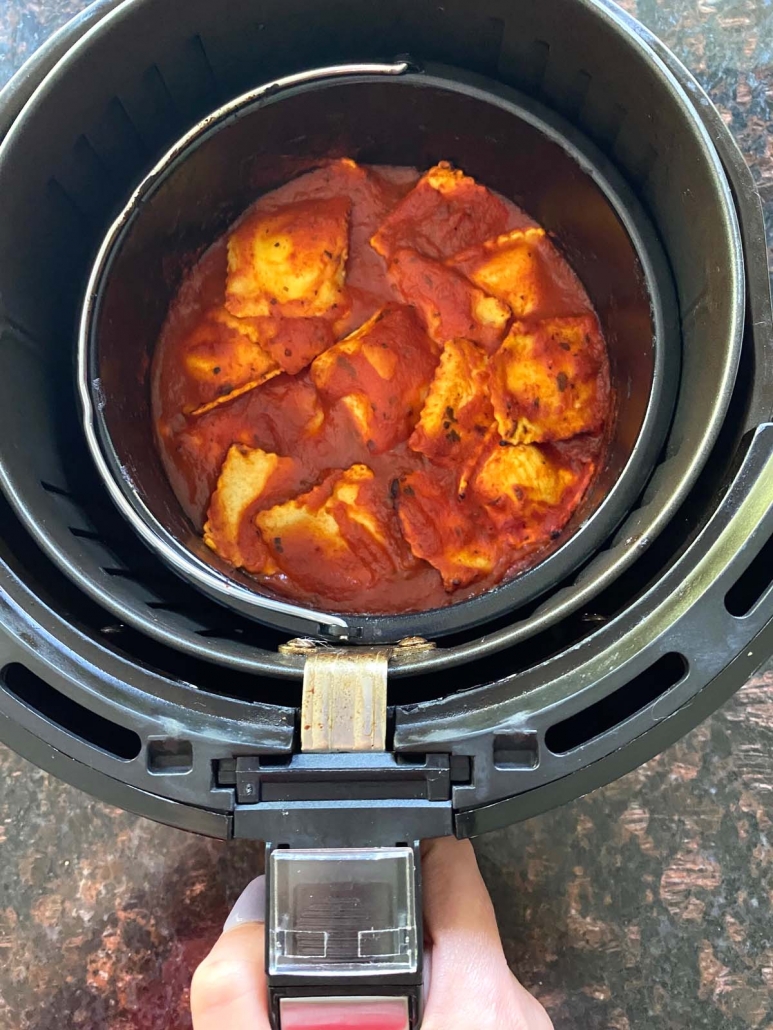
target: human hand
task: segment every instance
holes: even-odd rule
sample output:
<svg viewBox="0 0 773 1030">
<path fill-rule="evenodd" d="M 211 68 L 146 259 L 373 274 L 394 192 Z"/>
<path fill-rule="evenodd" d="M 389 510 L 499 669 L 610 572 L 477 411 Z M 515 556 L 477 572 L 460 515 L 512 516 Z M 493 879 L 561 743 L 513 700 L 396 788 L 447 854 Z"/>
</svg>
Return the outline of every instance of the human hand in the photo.
<svg viewBox="0 0 773 1030">
<path fill-rule="evenodd" d="M 422 850 L 425 947 L 425 982 L 428 987 L 422 1030 L 552 1030 L 552 1023 L 541 1004 L 518 982 L 507 966 L 491 901 L 478 869 L 471 844 L 446 838 L 427 843 Z M 262 877 L 250 884 L 237 902 L 217 943 L 195 972 L 190 990 L 194 1030 L 269 1030 L 264 954 L 264 929 L 265 888 Z"/>
</svg>

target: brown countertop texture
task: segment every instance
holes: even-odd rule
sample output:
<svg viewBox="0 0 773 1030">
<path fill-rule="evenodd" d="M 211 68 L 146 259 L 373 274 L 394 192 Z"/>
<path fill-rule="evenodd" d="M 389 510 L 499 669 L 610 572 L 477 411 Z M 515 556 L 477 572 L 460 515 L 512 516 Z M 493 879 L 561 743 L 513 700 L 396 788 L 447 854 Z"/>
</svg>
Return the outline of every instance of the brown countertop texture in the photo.
<svg viewBox="0 0 773 1030">
<path fill-rule="evenodd" d="M 720 712 L 663 755 L 610 786 L 561 809 L 480 840 L 476 848 L 494 899 L 511 967 L 547 1006 L 558 1030 L 709 1030 L 773 1029 L 773 666 L 771 662 Z M 195 837 L 114 810 L 49 777 L 5 749 L 0 749 L 0 1029 L 5 1030 L 58 1030 L 62 1027 L 117 1030 L 182 1030 L 189 1025 L 187 988 L 192 969 L 213 941 L 230 904 L 261 863 L 261 848 L 246 842 L 228 844 Z M 722 112 L 751 165 L 766 202 L 769 230 L 773 224 L 773 4 L 768 0 L 625 0 L 624 6 L 662 37 L 697 75 Z M 86 5 L 79 0 L 4 0 L 0 5 L 0 83 L 6 80 L 53 30 Z"/>
</svg>

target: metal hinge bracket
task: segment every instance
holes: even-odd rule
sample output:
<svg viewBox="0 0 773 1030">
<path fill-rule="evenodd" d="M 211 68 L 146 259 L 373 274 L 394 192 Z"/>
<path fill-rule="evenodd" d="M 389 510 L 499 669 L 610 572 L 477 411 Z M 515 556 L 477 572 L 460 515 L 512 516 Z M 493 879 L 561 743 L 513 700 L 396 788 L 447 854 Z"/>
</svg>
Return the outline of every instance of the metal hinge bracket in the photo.
<svg viewBox="0 0 773 1030">
<path fill-rule="evenodd" d="M 408 649 L 425 650 L 435 646 L 421 638 L 406 638 L 393 647 L 366 647 L 328 648 L 312 640 L 296 639 L 280 646 L 281 653 L 305 656 L 300 738 L 302 751 L 313 753 L 348 752 L 382 752 L 386 750 L 387 712 L 387 677 L 389 660 L 396 653 L 404 654 Z"/>
</svg>

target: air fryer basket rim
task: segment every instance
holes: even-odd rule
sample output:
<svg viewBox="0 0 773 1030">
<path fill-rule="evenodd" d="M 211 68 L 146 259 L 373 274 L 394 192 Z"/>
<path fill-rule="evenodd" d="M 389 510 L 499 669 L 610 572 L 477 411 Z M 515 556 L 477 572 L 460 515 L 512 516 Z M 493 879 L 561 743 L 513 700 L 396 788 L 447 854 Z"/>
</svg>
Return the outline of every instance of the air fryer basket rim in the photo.
<svg viewBox="0 0 773 1030">
<path fill-rule="evenodd" d="M 78 384 L 85 434 L 93 457 L 115 503 L 145 543 L 178 572 L 210 596 L 252 618 L 281 629 L 363 643 L 395 641 L 408 636 L 439 637 L 460 629 L 469 629 L 527 603 L 570 574 L 621 522 L 651 471 L 670 424 L 676 397 L 679 370 L 678 323 L 670 272 L 656 236 L 640 204 L 613 165 L 583 134 L 543 105 L 506 86 L 455 68 L 429 64 L 419 70 L 414 62 L 398 61 L 392 64 L 353 65 L 314 69 L 257 87 L 228 102 L 187 132 L 143 179 L 105 237 L 92 269 L 81 319 L 78 355 Z M 497 106 L 534 127 L 562 149 L 598 187 L 626 231 L 644 274 L 653 327 L 653 374 L 639 435 L 619 476 L 597 507 L 559 548 L 527 572 L 472 599 L 440 609 L 403 615 L 353 616 L 315 611 L 259 593 L 207 565 L 172 535 L 152 513 L 131 484 L 116 451 L 104 418 L 96 345 L 101 300 L 114 262 L 144 205 L 195 148 L 245 114 L 302 91 L 387 78 L 406 87 L 441 89 Z"/>
</svg>

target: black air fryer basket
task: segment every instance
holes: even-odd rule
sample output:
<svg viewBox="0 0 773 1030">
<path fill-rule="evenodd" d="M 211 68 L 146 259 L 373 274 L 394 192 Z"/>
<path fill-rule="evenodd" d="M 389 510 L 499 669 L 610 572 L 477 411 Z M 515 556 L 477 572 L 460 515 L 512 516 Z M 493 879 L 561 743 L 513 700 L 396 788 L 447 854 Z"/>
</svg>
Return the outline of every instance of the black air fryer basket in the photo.
<svg viewBox="0 0 773 1030">
<path fill-rule="evenodd" d="M 364 910 L 401 938 L 357 945 L 335 979 L 313 948 L 296 956 L 294 931 L 324 932 L 276 906 L 268 927 L 276 1017 L 283 994 L 357 993 L 407 996 L 412 1023 L 418 1020 L 421 937 L 411 876 L 419 839 L 451 833 L 466 837 L 530 816 L 617 777 L 674 741 L 722 702 L 773 650 L 773 336 L 762 210 L 751 176 L 721 119 L 691 76 L 656 39 L 607 0 L 341 0 L 333 5 L 307 0 L 101 0 L 48 43 L 0 96 L 0 477 L 3 511 L 0 539 L 0 737 L 33 761 L 113 804 L 201 833 L 268 840 L 276 891 L 309 891 L 297 849 L 366 849 L 360 869 Z M 373 64 L 401 69 L 418 88 L 440 77 L 459 90 L 484 90 L 551 125 L 589 183 L 614 182 L 620 220 L 643 262 L 664 364 L 652 366 L 655 432 L 624 503 L 596 537 L 581 531 L 534 572 L 534 590 L 511 591 L 505 604 L 479 606 L 479 617 L 421 623 L 422 640 L 398 640 L 405 625 L 335 624 L 304 612 L 260 621 L 157 554 L 113 489 L 111 496 L 91 457 L 100 450 L 112 462 L 104 435 L 87 443 L 75 386 L 78 321 L 101 309 L 99 276 L 85 294 L 99 249 L 138 185 L 184 134 L 240 96 L 303 72 Z M 330 660 L 359 663 L 387 694 L 386 748 L 356 753 L 302 752 L 301 689 Z M 354 156 L 415 163 L 462 152 L 474 127 L 445 117 L 442 137 L 428 109 L 397 138 L 398 119 L 382 117 Z M 565 209 L 547 203 L 533 213 L 569 240 L 604 236 L 613 207 L 606 200 Z M 479 157 L 512 147 L 511 130 L 482 121 Z M 539 207 L 540 192 L 524 170 L 513 193 Z M 395 858 L 391 873 L 362 874 L 373 854 Z M 326 887 L 331 912 L 340 901 L 340 861 Z M 143 493 L 133 471 L 114 461 L 110 472 Z M 563 564 L 558 558 L 580 538 L 593 546 Z M 207 171 L 221 187 L 233 170 L 225 164 Z"/>
</svg>

